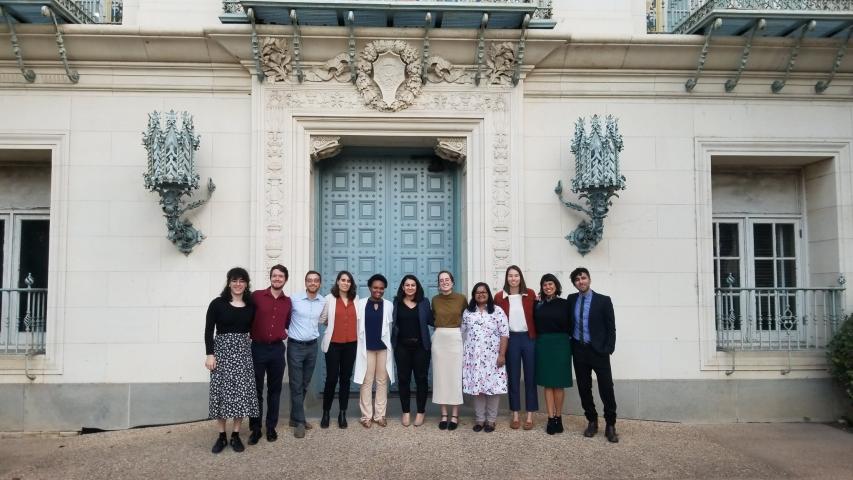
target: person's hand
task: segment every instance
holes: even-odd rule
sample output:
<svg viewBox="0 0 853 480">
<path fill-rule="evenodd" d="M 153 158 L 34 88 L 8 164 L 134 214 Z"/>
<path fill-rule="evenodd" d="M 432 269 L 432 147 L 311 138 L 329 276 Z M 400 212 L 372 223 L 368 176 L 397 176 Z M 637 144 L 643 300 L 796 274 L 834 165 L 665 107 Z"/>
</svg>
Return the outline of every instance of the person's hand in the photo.
<svg viewBox="0 0 853 480">
<path fill-rule="evenodd" d="M 214 355 L 207 355 L 205 361 L 205 366 L 208 370 L 213 371 L 216 367 L 216 360 Z"/>
<path fill-rule="evenodd" d="M 499 355 L 496 363 L 498 368 L 500 368 L 504 366 L 505 364 L 505 355 Z"/>
</svg>

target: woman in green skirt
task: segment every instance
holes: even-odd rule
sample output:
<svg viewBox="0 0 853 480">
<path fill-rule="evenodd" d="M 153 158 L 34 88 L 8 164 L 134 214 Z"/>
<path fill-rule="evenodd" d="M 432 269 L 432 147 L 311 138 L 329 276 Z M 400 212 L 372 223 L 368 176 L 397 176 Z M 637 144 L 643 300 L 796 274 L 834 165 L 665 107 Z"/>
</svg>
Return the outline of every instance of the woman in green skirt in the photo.
<svg viewBox="0 0 853 480">
<path fill-rule="evenodd" d="M 570 333 L 571 329 L 571 307 L 566 299 L 560 298 L 561 284 L 554 274 L 548 273 L 541 278 L 540 283 L 539 301 L 535 305 L 533 317 L 537 334 L 536 343 L 536 370 L 535 378 L 538 385 L 543 386 L 548 417 L 546 432 L 551 435 L 564 432 L 561 415 L 564 398 L 564 388 L 572 386 Z"/>
</svg>

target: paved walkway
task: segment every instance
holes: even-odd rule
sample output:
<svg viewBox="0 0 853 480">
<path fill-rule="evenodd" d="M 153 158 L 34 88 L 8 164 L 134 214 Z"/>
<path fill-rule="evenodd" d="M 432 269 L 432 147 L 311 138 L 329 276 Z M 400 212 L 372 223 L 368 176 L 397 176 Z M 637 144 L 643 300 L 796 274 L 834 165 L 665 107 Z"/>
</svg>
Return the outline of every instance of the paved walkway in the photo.
<svg viewBox="0 0 853 480">
<path fill-rule="evenodd" d="M 209 450 L 215 438 L 213 422 L 206 422 L 60 438 L 0 438 L 0 479 L 142 479 L 177 478 L 272 479 L 293 478 L 392 479 L 487 478 L 491 479 L 554 478 L 753 479 L 853 479 L 853 435 L 821 424 L 766 424 L 692 425 L 620 420 L 620 444 L 608 444 L 602 434 L 590 440 L 579 434 L 586 422 L 580 417 L 564 417 L 568 432 L 551 437 L 543 433 L 544 417 L 539 416 L 535 431 L 510 431 L 507 418 L 499 418 L 498 429 L 495 433 L 473 433 L 471 420 L 464 418 L 457 432 L 438 431 L 433 417 L 423 427 L 404 427 L 396 422 L 366 430 L 352 418 L 349 429 L 310 430 L 305 439 L 294 439 L 289 428 L 281 428 L 279 441 L 269 444 L 265 439 L 238 455 L 229 449 L 215 456 Z"/>
</svg>

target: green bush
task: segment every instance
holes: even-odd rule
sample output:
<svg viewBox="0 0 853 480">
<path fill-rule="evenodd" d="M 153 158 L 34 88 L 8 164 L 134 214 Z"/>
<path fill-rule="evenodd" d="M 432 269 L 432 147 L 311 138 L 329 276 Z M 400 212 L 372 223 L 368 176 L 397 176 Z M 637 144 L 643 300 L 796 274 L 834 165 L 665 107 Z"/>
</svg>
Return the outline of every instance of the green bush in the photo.
<svg viewBox="0 0 853 480">
<path fill-rule="evenodd" d="M 849 398 L 853 401 L 853 315 L 844 321 L 839 330 L 827 346 L 827 353 L 830 366 L 830 372 L 836 380 L 845 390 Z"/>
</svg>

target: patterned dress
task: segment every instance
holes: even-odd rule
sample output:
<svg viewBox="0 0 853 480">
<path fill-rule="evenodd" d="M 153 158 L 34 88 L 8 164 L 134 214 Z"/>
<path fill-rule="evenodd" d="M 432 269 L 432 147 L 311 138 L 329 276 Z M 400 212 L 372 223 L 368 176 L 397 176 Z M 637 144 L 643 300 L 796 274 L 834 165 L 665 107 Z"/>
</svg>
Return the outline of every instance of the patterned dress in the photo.
<svg viewBox="0 0 853 480">
<path fill-rule="evenodd" d="M 508 320 L 503 310 L 499 307 L 495 307 L 492 315 L 485 311 L 470 312 L 466 309 L 463 313 L 461 327 L 464 345 L 463 366 L 463 391 L 468 394 L 475 395 L 483 394 L 490 395 L 507 393 L 507 375 L 505 366 L 498 368 L 496 365 L 500 350 L 500 338 L 509 336 Z"/>
</svg>

